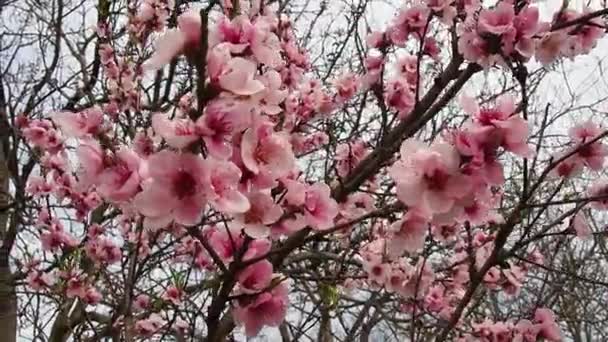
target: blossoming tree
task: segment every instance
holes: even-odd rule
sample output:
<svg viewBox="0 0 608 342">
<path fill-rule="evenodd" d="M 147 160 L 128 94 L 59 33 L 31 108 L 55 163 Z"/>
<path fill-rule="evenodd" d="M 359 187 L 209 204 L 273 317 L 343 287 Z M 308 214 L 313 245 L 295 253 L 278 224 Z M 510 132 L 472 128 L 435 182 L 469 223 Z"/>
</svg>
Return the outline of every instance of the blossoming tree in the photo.
<svg viewBox="0 0 608 342">
<path fill-rule="evenodd" d="M 606 93 L 598 92 L 591 102 L 571 91 L 571 106 L 560 108 L 545 98 L 562 96 L 544 82 L 566 65 L 582 67 L 607 30 L 605 3 L 576 10 L 566 2 L 547 14 L 530 1 L 422 0 L 399 5 L 381 28 L 366 25 L 374 1 L 342 2 L 346 24 L 338 32 L 324 32 L 317 26 L 328 14 L 329 2 L 217 0 L 54 1 L 45 6 L 15 2 L 0 5 L 7 35 L 1 36 L 0 131 L 0 329 L 5 341 L 17 341 L 19 336 L 39 341 L 225 341 L 265 335 L 271 340 L 366 341 L 373 337 L 414 341 L 520 341 L 603 340 L 608 316 L 600 298 L 608 285 L 602 211 L 608 210 L 608 182 L 602 179 L 608 132 L 600 115 Z M 82 29 L 93 22 L 94 30 Z"/>
</svg>

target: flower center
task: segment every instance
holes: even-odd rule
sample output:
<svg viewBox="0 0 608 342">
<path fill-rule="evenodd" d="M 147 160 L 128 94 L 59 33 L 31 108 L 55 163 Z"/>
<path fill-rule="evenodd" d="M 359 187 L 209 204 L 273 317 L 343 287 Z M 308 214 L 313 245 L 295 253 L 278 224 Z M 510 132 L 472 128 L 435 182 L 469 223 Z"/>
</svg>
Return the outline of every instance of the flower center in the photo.
<svg viewBox="0 0 608 342">
<path fill-rule="evenodd" d="M 195 178 L 189 173 L 185 171 L 180 170 L 174 179 L 173 185 L 173 189 L 176 196 L 180 199 L 187 197 L 193 196 L 196 192 L 196 186 L 197 184 Z"/>
<path fill-rule="evenodd" d="M 434 169 L 431 174 L 425 174 L 424 179 L 429 190 L 440 191 L 444 190 L 446 186 L 449 176 L 447 173 L 439 169 Z"/>
</svg>

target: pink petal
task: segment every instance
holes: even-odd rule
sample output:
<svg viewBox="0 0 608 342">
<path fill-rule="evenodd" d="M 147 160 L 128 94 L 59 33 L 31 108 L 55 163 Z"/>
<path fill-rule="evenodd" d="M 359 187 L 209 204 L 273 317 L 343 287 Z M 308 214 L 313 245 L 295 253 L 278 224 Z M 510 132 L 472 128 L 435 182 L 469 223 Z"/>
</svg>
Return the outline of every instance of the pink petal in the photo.
<svg viewBox="0 0 608 342">
<path fill-rule="evenodd" d="M 143 68 L 146 70 L 154 71 L 169 63 L 176 56 L 183 50 L 187 42 L 187 38 L 185 34 L 179 30 L 175 29 L 170 29 L 156 42 L 155 53 L 143 64 Z"/>
</svg>

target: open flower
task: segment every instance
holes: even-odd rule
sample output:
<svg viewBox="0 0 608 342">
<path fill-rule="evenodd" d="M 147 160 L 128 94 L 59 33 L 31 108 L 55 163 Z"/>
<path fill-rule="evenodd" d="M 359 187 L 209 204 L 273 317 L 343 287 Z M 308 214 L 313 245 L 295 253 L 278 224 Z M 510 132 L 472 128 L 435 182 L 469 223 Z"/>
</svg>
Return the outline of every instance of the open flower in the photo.
<svg viewBox="0 0 608 342">
<path fill-rule="evenodd" d="M 237 324 L 245 326 L 245 334 L 249 337 L 256 336 L 264 326 L 279 326 L 284 319 L 287 311 L 288 295 L 287 287 L 283 282 L 267 292 L 257 295 L 254 299 L 248 302 L 240 302 L 236 304 L 233 310 L 233 315 Z"/>
<path fill-rule="evenodd" d="M 200 221 L 207 199 L 205 192 L 205 176 L 208 174 L 203 160 L 200 156 L 187 153 L 180 154 L 172 151 L 165 150 L 152 155 L 148 160 L 148 170 L 150 178 L 143 183 L 144 190 L 136 196 L 134 202 L 135 206 L 148 220 L 148 224 L 154 226 L 163 226 L 169 224 L 172 220 L 183 225 L 194 225 Z"/>
<path fill-rule="evenodd" d="M 452 207 L 456 199 L 464 197 L 471 186 L 470 182 L 466 176 L 462 175 L 459 171 L 460 158 L 454 147 L 442 142 L 436 143 L 428 147 L 417 141 L 411 139 L 404 142 L 401 148 L 401 159 L 390 169 L 390 173 L 397 185 L 397 195 L 400 200 L 411 208 L 416 208 L 424 215 L 431 215 L 435 213 L 447 213 Z"/>
</svg>

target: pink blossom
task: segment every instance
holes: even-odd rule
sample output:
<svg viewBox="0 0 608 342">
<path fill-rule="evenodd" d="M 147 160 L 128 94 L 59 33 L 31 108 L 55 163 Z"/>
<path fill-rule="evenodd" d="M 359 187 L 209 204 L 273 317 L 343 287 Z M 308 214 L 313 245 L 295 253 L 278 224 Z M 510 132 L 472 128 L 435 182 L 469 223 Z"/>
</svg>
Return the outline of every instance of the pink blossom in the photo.
<svg viewBox="0 0 608 342">
<path fill-rule="evenodd" d="M 381 257 L 376 257 L 371 258 L 367 259 L 364 259 L 363 265 L 363 269 L 367 274 L 369 281 L 376 284 L 381 286 L 385 284 L 390 275 L 391 268 L 388 263 L 382 263 Z"/>
<path fill-rule="evenodd" d="M 258 79 L 264 84 L 265 89 L 257 94 L 252 95 L 252 101 L 255 105 L 262 112 L 269 115 L 274 115 L 279 114 L 282 110 L 280 104 L 284 101 L 288 94 L 288 90 L 283 86 L 283 82 L 279 73 L 274 70 L 269 70 Z"/>
<path fill-rule="evenodd" d="M 58 224 L 54 224 L 48 230 L 41 233 L 40 238 L 43 250 L 55 252 L 61 249 L 74 247 L 78 245 L 78 241 L 70 234 L 64 230 L 62 226 Z"/>
<path fill-rule="evenodd" d="M 223 71 L 218 78 L 219 84 L 223 89 L 238 95 L 248 96 L 260 92 L 265 89 L 264 84 L 260 81 L 253 78 L 256 73 L 256 64 L 249 60 L 239 57 L 235 57 L 227 62 L 223 69 Z"/>
<path fill-rule="evenodd" d="M 516 34 L 515 38 L 516 42 L 514 47 L 516 51 L 527 59 L 531 57 L 534 54 L 536 43 L 533 37 L 538 31 L 540 27 L 539 24 L 539 12 L 537 7 L 527 6 L 518 13 L 514 20 L 514 26 L 516 30 Z"/>
<path fill-rule="evenodd" d="M 513 342 L 537 342 L 537 336 L 539 331 L 539 327 L 528 320 L 521 320 L 516 324 L 514 328 L 515 332 L 515 336 L 514 337 Z"/>
<path fill-rule="evenodd" d="M 415 101 L 415 95 L 411 88 L 410 83 L 403 77 L 397 77 L 387 80 L 385 92 L 385 100 L 387 104 L 395 109 L 399 112 L 399 118 L 404 119 L 414 107 Z"/>
<path fill-rule="evenodd" d="M 246 234 L 252 237 L 257 238 L 267 237 L 270 233 L 270 229 L 269 225 L 279 220 L 283 212 L 282 208 L 278 205 L 277 205 L 269 194 L 262 192 L 252 192 L 247 195 L 250 205 L 249 210 L 248 210 L 242 214 L 235 216 L 235 223 L 243 227 Z"/>
<path fill-rule="evenodd" d="M 473 116 L 474 123 L 479 126 L 478 135 L 478 139 L 483 140 L 483 144 L 487 145 L 484 149 L 501 146 L 505 149 L 523 157 L 531 157 L 532 151 L 527 144 L 527 140 L 529 133 L 529 127 L 527 122 L 521 117 L 515 114 L 516 107 L 513 98 L 509 96 L 504 96 L 498 99 L 495 107 L 489 107 L 479 108 L 472 98 L 465 96 L 461 97 L 461 104 L 466 111 Z"/>
<path fill-rule="evenodd" d="M 587 191 L 590 198 L 597 198 L 590 203 L 591 207 L 598 210 L 608 210 L 608 181 L 604 179 L 600 179 L 591 184 Z"/>
<path fill-rule="evenodd" d="M 509 31 L 514 29 L 513 24 L 515 17 L 513 5 L 507 2 L 501 2 L 493 9 L 483 9 L 479 15 L 479 27 L 481 31 L 497 35 L 501 35 L 507 33 Z"/>
<path fill-rule="evenodd" d="M 437 312 L 441 311 L 446 304 L 447 306 L 446 299 L 444 296 L 444 291 L 445 291 L 443 287 L 439 285 L 434 285 L 436 286 L 431 287 L 429 291 L 424 300 L 426 306 L 429 311 L 433 312 Z"/>
<path fill-rule="evenodd" d="M 232 151 L 231 144 L 232 137 L 237 133 L 247 128 L 251 123 L 251 115 L 249 115 L 250 109 L 245 103 L 227 98 L 212 101 L 208 103 L 202 116 L 196 122 L 196 130 L 198 134 L 202 135 L 209 153 L 214 157 L 220 159 L 226 159 L 230 156 Z"/>
<path fill-rule="evenodd" d="M 276 178 L 282 177 L 292 170 L 295 160 L 291 146 L 287 138 L 284 134 L 273 132 L 271 123 L 263 122 L 247 130 L 243 135 L 241 145 L 241 155 L 243 163 L 252 173 L 257 174 L 263 172 L 267 172 Z"/>
<path fill-rule="evenodd" d="M 50 121 L 46 120 L 33 120 L 31 121 L 26 121 L 22 124 L 21 131 L 25 139 L 33 145 L 50 152 L 55 153 L 61 149 L 62 147 L 63 140 L 61 136 L 52 126 Z"/>
<path fill-rule="evenodd" d="M 187 118 L 179 118 L 169 119 L 166 115 L 160 114 L 156 114 L 152 116 L 152 126 L 155 132 L 165 140 L 169 146 L 180 149 L 188 146 L 197 140 L 198 136 L 196 135 L 194 122 Z"/>
<path fill-rule="evenodd" d="M 166 322 L 160 315 L 156 313 L 152 313 L 147 319 L 142 319 L 137 321 L 135 325 L 135 330 L 140 336 L 150 337 L 159 331 L 166 323 Z"/>
<path fill-rule="evenodd" d="M 459 173 L 460 157 L 453 147 L 445 143 L 440 142 L 427 147 L 412 138 L 403 143 L 401 150 L 401 158 L 389 171 L 397 186 L 397 197 L 409 207 L 418 209 L 425 215 L 436 213 L 447 213 L 452 207 L 456 199 L 464 197 L 470 187 L 470 182 L 465 176 Z"/>
<path fill-rule="evenodd" d="M 334 219 L 338 212 L 338 208 L 337 204 L 333 198 L 331 198 L 330 189 L 328 185 L 324 183 L 315 183 L 307 188 L 303 206 L 305 219 L 308 224 L 315 229 L 320 230 L 328 229 L 333 226 Z"/>
<path fill-rule="evenodd" d="M 338 102 L 344 102 L 348 100 L 354 96 L 358 90 L 360 86 L 358 77 L 352 73 L 345 73 L 333 81 L 333 84 L 336 89 L 337 94 L 338 98 Z"/>
<path fill-rule="evenodd" d="M 241 177 L 241 170 L 232 162 L 210 159 L 206 159 L 206 167 L 209 171 L 209 185 L 210 189 L 207 192 L 208 198 L 213 207 L 217 210 L 229 213 L 242 213 L 246 212 L 251 208 L 247 197 L 238 190 L 238 184 Z"/>
<path fill-rule="evenodd" d="M 555 320 L 554 314 L 550 309 L 540 308 L 535 311 L 534 321 L 538 323 L 540 328 L 539 335 L 547 340 L 556 342 L 562 340 L 561 332 L 559 327 Z"/>
<path fill-rule="evenodd" d="M 268 260 L 262 260 L 247 267 L 238 274 L 238 281 L 240 285 L 240 288 L 243 292 L 252 294 L 260 292 L 270 285 L 273 274 L 273 266 Z"/>
<path fill-rule="evenodd" d="M 409 6 L 400 11 L 396 17 L 390 32 L 391 39 L 396 45 L 400 45 L 404 44 L 409 34 L 416 34 L 417 38 L 421 38 L 422 34 L 427 23 L 430 11 L 425 5 L 415 5 L 413 6 Z"/>
<path fill-rule="evenodd" d="M 48 288 L 52 286 L 56 283 L 56 279 L 51 273 L 47 273 L 35 270 L 29 272 L 27 279 L 27 283 L 33 290 L 38 291 Z"/>
<path fill-rule="evenodd" d="M 97 263 L 105 263 L 109 264 L 116 263 L 120 261 L 122 257 L 122 253 L 118 245 L 113 241 L 109 238 L 102 236 L 98 236 L 93 238 L 92 238 L 86 242 L 85 249 L 87 253 L 87 256 Z"/>
<path fill-rule="evenodd" d="M 601 127 L 590 121 L 588 121 L 570 128 L 569 135 L 574 143 L 579 145 L 573 148 L 576 150 L 576 156 L 581 159 L 582 162 L 591 169 L 597 171 L 602 169 L 605 159 L 608 154 L 608 148 L 602 142 L 598 140 L 592 143 L 589 142 L 597 138 L 604 133 Z"/>
<path fill-rule="evenodd" d="M 205 235 L 208 240 L 210 245 L 222 260 L 223 262 L 227 263 L 232 261 L 236 252 L 241 248 L 243 241 L 240 232 L 240 228 L 229 231 L 226 229 L 219 229 L 214 227 L 207 231 Z"/>
<path fill-rule="evenodd" d="M 66 136 L 79 138 L 91 134 L 96 134 L 100 129 L 103 122 L 103 113 L 100 107 L 96 106 L 76 113 L 62 112 L 53 114 L 51 118 Z"/>
<path fill-rule="evenodd" d="M 134 299 L 133 304 L 133 308 L 136 310 L 144 310 L 149 308 L 150 302 L 150 298 L 149 296 L 144 294 L 140 294 Z"/>
<path fill-rule="evenodd" d="M 185 225 L 194 225 L 200 221 L 207 200 L 205 192 L 205 177 L 208 173 L 205 164 L 200 156 L 187 153 L 180 154 L 165 150 L 151 156 L 148 160 L 149 179 L 142 184 L 143 191 L 136 195 L 134 202 L 136 208 L 150 220 L 148 225 L 163 226 L 173 221 Z"/>
<path fill-rule="evenodd" d="M 383 32 L 377 31 L 372 31 L 367 35 L 365 40 L 368 47 L 373 49 L 377 49 L 382 48 L 385 44 L 386 43 L 385 39 L 385 35 Z"/>
<path fill-rule="evenodd" d="M 392 224 L 390 229 L 391 233 L 390 237 L 387 241 L 387 247 L 389 254 L 395 257 L 402 255 L 404 251 L 413 254 L 418 252 L 423 248 L 428 229 L 428 221 L 424 218 L 420 216 L 414 211 L 408 211 L 403 218 Z"/>
<path fill-rule="evenodd" d="M 82 298 L 84 302 L 90 305 L 94 305 L 98 304 L 101 300 L 102 299 L 102 295 L 98 290 L 93 287 L 88 287 L 90 288 L 87 288 L 83 297 Z"/>
<path fill-rule="evenodd" d="M 155 70 L 170 62 L 178 54 L 186 52 L 186 50 L 196 46 L 200 43 L 201 27 L 201 20 L 199 12 L 194 9 L 190 9 L 179 16 L 177 20 L 178 28 L 168 30 L 156 43 L 155 51 L 152 57 L 145 62 L 144 67 L 148 70 Z"/>
<path fill-rule="evenodd" d="M 81 298 L 85 296 L 86 292 L 85 282 L 81 277 L 77 276 L 72 276 L 67 280 L 66 287 L 66 296 L 69 298 L 77 298 L 75 297 Z"/>
<path fill-rule="evenodd" d="M 178 306 L 181 304 L 182 298 L 184 294 L 183 290 L 177 286 L 173 285 L 170 285 L 166 290 L 162 297 L 165 300 L 170 302 L 174 305 Z"/>
<path fill-rule="evenodd" d="M 470 30 L 462 33 L 461 34 L 458 41 L 458 51 L 463 55 L 466 60 L 472 61 L 486 67 L 492 65 L 496 62 L 497 58 L 492 55 L 488 50 L 488 43 L 474 30 Z"/>
<path fill-rule="evenodd" d="M 97 178 L 104 168 L 104 153 L 100 145 L 96 140 L 91 139 L 87 139 L 82 141 L 76 150 L 76 154 L 80 163 L 80 167 L 78 171 L 79 183 L 85 188 L 96 183 Z"/>
<path fill-rule="evenodd" d="M 582 239 L 588 239 L 592 237 L 592 231 L 589 226 L 585 219 L 584 215 L 582 211 L 580 211 L 573 217 L 571 225 L 574 230 L 577 236 Z"/>
<path fill-rule="evenodd" d="M 373 197 L 369 194 L 364 192 L 357 192 L 352 194 L 347 197 L 346 201 L 340 204 L 340 213 L 342 217 L 349 219 L 356 219 L 370 212 L 375 209 L 375 201 Z"/>
<path fill-rule="evenodd" d="M 105 169 L 99 174 L 97 181 L 97 189 L 102 197 L 114 202 L 119 202 L 131 199 L 139 189 L 141 179 L 139 173 L 141 160 L 138 155 L 133 151 L 123 147 L 116 154 L 112 166 Z"/>
<path fill-rule="evenodd" d="M 233 315 L 236 323 L 245 327 L 245 333 L 248 337 L 252 337 L 258 334 L 261 329 L 265 326 L 278 326 L 285 318 L 288 302 L 288 294 L 287 287 L 284 283 L 280 283 L 270 291 L 258 295 L 248 303 L 242 302 L 237 303 L 233 310 Z"/>
</svg>

